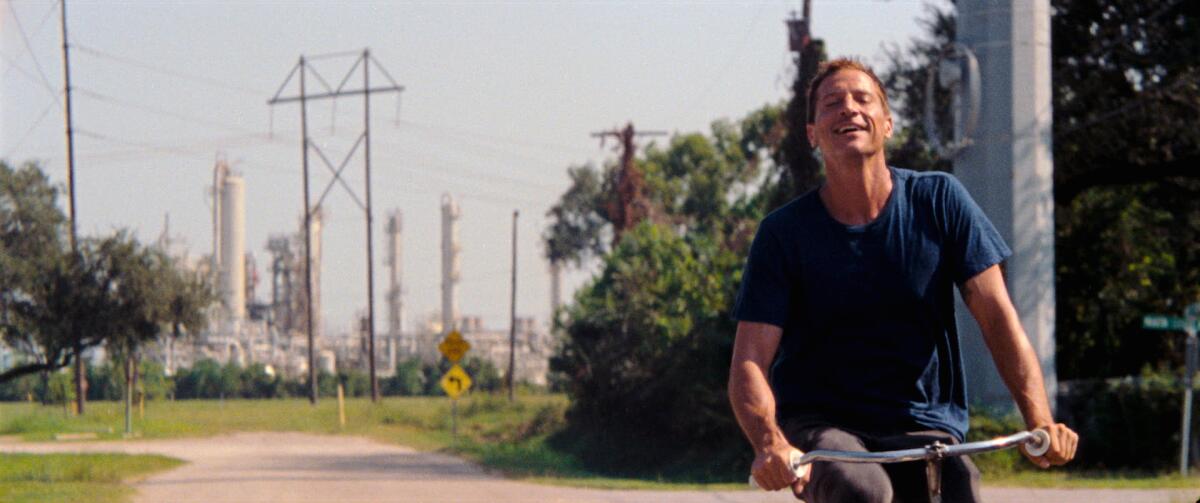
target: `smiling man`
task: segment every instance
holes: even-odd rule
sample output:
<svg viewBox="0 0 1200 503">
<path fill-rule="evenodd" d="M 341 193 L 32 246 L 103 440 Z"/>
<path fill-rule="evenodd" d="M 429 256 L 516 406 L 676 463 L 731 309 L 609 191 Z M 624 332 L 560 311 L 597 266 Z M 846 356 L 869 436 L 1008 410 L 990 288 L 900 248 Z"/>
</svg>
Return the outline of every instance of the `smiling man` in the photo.
<svg viewBox="0 0 1200 503">
<path fill-rule="evenodd" d="M 822 64 L 808 91 L 808 138 L 823 153 L 826 179 L 822 186 L 771 213 L 762 221 L 749 255 L 735 311 L 738 322 L 729 386 L 732 408 L 755 453 L 753 476 L 760 486 L 773 491 L 790 486 L 797 497 L 812 503 L 924 501 L 926 497 L 924 463 L 878 464 L 817 463 L 799 477 L 786 466 L 791 452 L 821 449 L 872 451 L 911 448 L 937 441 L 961 443 L 968 427 L 966 383 L 954 313 L 953 290 L 957 285 L 970 312 L 980 324 L 985 342 L 1029 429 L 1045 428 L 1052 438 L 1049 452 L 1029 459 L 1043 468 L 1065 463 L 1074 457 L 1078 435 L 1053 420 L 1037 359 L 1008 296 L 1000 265 L 1012 252 L 957 179 L 944 173 L 919 173 L 886 165 L 883 146 L 893 132 L 893 122 L 881 82 L 869 68 L 854 60 L 840 59 Z M 979 473 L 967 457 L 948 458 L 943 467 L 943 494 L 947 502 L 977 502 Z"/>
</svg>

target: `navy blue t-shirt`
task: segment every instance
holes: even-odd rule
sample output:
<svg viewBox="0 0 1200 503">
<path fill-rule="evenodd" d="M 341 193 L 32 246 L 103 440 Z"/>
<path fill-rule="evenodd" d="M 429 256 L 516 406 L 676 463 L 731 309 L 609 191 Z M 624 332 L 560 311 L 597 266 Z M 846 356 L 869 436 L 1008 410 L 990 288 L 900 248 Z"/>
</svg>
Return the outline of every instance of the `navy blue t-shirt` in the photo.
<svg viewBox="0 0 1200 503">
<path fill-rule="evenodd" d="M 738 320 L 772 324 L 784 330 L 770 375 L 780 417 L 805 417 L 865 431 L 887 432 L 934 429 L 948 432 L 963 440 L 968 426 L 964 369 L 954 314 L 953 288 L 1008 257 L 1012 251 L 957 179 L 947 174 L 890 168 L 894 187 L 879 217 L 864 226 L 847 226 L 833 219 L 815 190 L 770 213 L 762 222 L 752 245 L 734 313 Z"/>
</svg>

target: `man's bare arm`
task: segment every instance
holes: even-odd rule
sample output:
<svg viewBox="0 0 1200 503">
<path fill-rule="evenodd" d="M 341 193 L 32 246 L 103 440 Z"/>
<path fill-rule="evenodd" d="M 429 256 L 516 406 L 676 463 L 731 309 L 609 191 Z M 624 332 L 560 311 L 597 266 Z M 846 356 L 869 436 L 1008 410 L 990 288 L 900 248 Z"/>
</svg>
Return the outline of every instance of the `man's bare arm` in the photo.
<svg viewBox="0 0 1200 503">
<path fill-rule="evenodd" d="M 775 421 L 776 405 L 767 377 L 768 369 L 776 353 L 782 334 L 782 328 L 770 324 L 747 322 L 738 322 L 728 386 L 729 399 L 737 420 L 754 449 L 753 476 L 760 487 L 770 490 L 778 490 L 790 485 L 798 495 L 808 478 L 798 479 L 788 466 L 788 461 L 793 448 Z"/>
<path fill-rule="evenodd" d="M 999 373 L 1021 412 L 1028 428 L 1046 428 L 1051 435 L 1051 450 L 1039 458 L 1029 458 L 1042 467 L 1064 464 L 1074 457 L 1079 436 L 1064 425 L 1055 423 L 1050 408 L 1040 364 L 1024 330 L 1006 289 L 1000 267 L 996 264 L 967 281 L 961 288 L 964 301 L 979 324 L 985 341 Z"/>
</svg>

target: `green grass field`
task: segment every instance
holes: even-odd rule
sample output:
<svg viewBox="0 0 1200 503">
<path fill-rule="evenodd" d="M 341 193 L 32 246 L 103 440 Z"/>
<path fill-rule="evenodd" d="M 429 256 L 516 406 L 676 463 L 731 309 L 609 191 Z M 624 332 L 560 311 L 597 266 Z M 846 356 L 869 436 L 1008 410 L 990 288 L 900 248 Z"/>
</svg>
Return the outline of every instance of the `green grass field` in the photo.
<svg viewBox="0 0 1200 503">
<path fill-rule="evenodd" d="M 633 489 L 742 489 L 741 475 L 725 478 L 738 483 L 700 484 L 650 478 L 616 478 L 587 471 L 576 458 L 548 446 L 547 437 L 563 428 L 567 399 L 561 395 L 519 395 L 515 404 L 500 395 L 473 394 L 458 401 L 457 438 L 451 435 L 451 402 L 445 397 L 387 397 L 378 404 L 359 398 L 346 401 L 346 427 L 339 427 L 336 399 L 322 399 L 314 408 L 305 399 L 147 402 L 143 419 L 135 411 L 134 430 L 141 438 L 162 438 L 208 436 L 238 431 L 296 431 L 323 434 L 346 434 L 370 437 L 383 442 L 460 455 L 513 477 L 533 482 L 587 487 Z M 103 440 L 121 439 L 124 426 L 123 409 L 119 402 L 90 403 L 85 417 L 68 416 L 61 407 L 47 407 L 25 403 L 0 403 L 0 435 L 15 435 L 27 440 L 50 440 L 58 433 L 93 433 Z M 980 460 L 986 485 L 1077 488 L 1200 488 L 1200 477 L 1138 473 L 1107 473 L 998 469 L 991 466 L 1013 466 L 1008 460 Z M 0 497 L 13 487 L 25 482 L 5 479 L 0 480 Z M 68 490 L 69 484 L 56 484 L 56 489 Z"/>
<path fill-rule="evenodd" d="M 55 502 L 72 503 L 77 502 L 114 503 L 126 501 L 131 497 L 133 491 L 124 483 L 155 472 L 172 468 L 183 462 L 163 456 L 147 455 L 100 454 L 0 454 L 0 501 L 15 503 L 22 502 Z"/>
</svg>

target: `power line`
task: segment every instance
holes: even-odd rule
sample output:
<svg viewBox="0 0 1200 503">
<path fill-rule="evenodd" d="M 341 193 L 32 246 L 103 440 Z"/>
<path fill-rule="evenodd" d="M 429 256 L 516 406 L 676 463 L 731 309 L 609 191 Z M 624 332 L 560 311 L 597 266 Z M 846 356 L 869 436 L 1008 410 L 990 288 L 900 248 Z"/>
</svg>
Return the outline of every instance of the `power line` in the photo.
<svg viewBox="0 0 1200 503">
<path fill-rule="evenodd" d="M 488 134 L 450 126 L 420 123 L 400 119 L 399 124 L 425 130 L 436 135 L 438 130 L 443 131 L 442 135 L 456 135 L 481 139 L 518 146 L 536 148 L 556 151 L 561 153 L 580 154 L 582 150 L 578 147 L 548 143 L 532 142 L 503 136 Z"/>
<path fill-rule="evenodd" d="M 768 1 L 764 0 L 759 3 L 759 6 L 751 22 L 745 30 L 737 46 L 733 49 L 725 62 L 720 66 L 718 71 L 708 84 L 691 102 L 687 107 L 683 109 L 680 113 L 696 109 L 700 103 L 721 81 L 728 70 L 735 62 L 747 43 L 761 19 Z"/>
<path fill-rule="evenodd" d="M 51 101 L 43 110 L 38 117 L 25 133 L 20 138 L 14 145 L 5 155 L 4 157 L 9 157 L 19 150 L 22 145 L 25 141 L 49 114 L 49 112 L 53 110 L 56 103 Z"/>
<path fill-rule="evenodd" d="M 46 90 L 54 97 L 56 103 L 61 107 L 62 105 L 58 95 L 58 91 L 50 84 L 35 52 L 33 51 L 32 46 L 20 20 L 12 1 L 10 0 L 7 4 L 26 48 Z"/>
<path fill-rule="evenodd" d="M 250 130 L 219 121 L 183 114 L 173 111 L 127 101 L 81 87 L 76 86 L 74 90 L 92 99 L 111 104 L 139 110 L 149 113 L 165 116 L 209 127 L 217 127 L 227 130 L 245 133 L 253 133 Z"/>
<path fill-rule="evenodd" d="M 164 68 L 121 56 L 114 55 L 104 51 L 76 43 L 72 46 L 79 51 L 89 55 L 158 74 L 176 78 L 186 79 L 191 82 L 225 90 L 258 97 L 267 93 L 260 91 L 200 75 Z"/>
<path fill-rule="evenodd" d="M 33 32 L 31 36 L 36 38 L 56 10 L 57 12 L 58 2 L 50 2 L 50 7 L 43 16 L 38 25 Z"/>
</svg>

